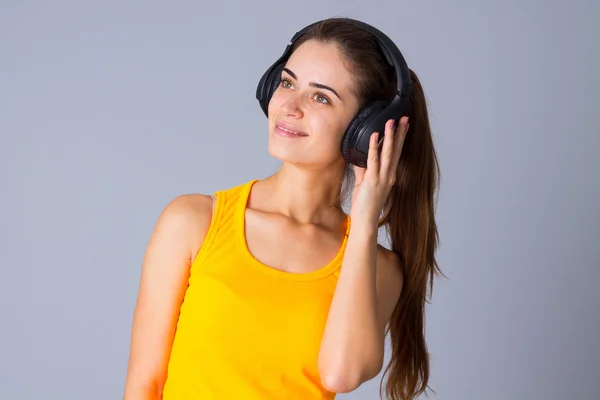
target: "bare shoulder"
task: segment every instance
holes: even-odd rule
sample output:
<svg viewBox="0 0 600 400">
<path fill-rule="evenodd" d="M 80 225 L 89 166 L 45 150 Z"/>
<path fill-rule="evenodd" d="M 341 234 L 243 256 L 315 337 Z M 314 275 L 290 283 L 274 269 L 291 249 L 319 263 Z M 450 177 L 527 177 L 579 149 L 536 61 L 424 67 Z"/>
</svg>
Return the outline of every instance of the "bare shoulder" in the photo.
<svg viewBox="0 0 600 400">
<path fill-rule="evenodd" d="M 164 209 L 161 215 L 166 218 L 178 218 L 184 221 L 192 219 L 204 219 L 211 216 L 212 210 L 213 199 L 211 195 L 201 194 L 184 194 L 178 196 L 171 200 Z"/>
<path fill-rule="evenodd" d="M 393 297 L 399 296 L 399 294 L 402 288 L 404 279 L 404 270 L 399 255 L 379 244 L 378 243 L 377 258 L 377 279 L 382 288 Z"/>
<path fill-rule="evenodd" d="M 213 196 L 204 194 L 183 194 L 172 199 L 165 207 L 161 213 L 157 229 L 163 227 L 168 230 L 177 232 L 179 237 L 189 239 L 190 249 L 192 252 L 202 241 L 211 223 L 214 204 Z"/>
<path fill-rule="evenodd" d="M 389 270 L 393 273 L 402 274 L 403 269 L 402 267 L 400 258 L 398 254 L 386 248 L 380 244 L 378 244 L 377 259 L 378 265 L 381 265 L 384 269 Z"/>
</svg>

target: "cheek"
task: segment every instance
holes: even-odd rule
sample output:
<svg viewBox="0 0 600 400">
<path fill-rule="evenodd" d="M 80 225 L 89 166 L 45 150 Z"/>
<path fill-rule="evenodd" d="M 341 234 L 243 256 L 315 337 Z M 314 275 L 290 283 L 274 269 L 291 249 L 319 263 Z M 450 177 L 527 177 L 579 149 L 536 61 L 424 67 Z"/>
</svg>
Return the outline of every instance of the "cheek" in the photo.
<svg viewBox="0 0 600 400">
<path fill-rule="evenodd" d="M 285 101 L 285 95 L 284 97 L 278 89 L 272 96 L 268 106 L 268 111 L 269 119 L 275 116 Z"/>
<path fill-rule="evenodd" d="M 330 118 L 322 118 L 317 121 L 318 127 L 320 134 L 320 140 L 324 145 L 333 146 L 333 147 L 341 145 L 342 138 L 345 132 L 346 125 L 342 123 L 334 118 L 328 117 Z M 327 144 L 323 143 L 327 141 Z"/>
</svg>

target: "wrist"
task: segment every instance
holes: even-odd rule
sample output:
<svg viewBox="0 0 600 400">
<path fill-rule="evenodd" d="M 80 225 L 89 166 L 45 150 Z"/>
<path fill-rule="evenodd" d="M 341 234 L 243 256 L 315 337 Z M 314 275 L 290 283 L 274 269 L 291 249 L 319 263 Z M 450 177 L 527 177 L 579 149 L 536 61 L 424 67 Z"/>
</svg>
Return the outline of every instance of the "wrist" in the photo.
<svg viewBox="0 0 600 400">
<path fill-rule="evenodd" d="M 354 237 L 358 236 L 367 240 L 377 238 L 378 234 L 378 219 L 374 218 L 356 217 L 351 217 L 350 235 Z"/>
</svg>

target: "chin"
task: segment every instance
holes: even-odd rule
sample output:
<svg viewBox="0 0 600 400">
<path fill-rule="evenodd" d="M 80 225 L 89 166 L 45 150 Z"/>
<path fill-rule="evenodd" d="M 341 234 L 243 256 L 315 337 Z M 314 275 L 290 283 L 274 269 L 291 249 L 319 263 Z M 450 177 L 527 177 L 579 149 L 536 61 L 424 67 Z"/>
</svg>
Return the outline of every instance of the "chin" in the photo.
<svg viewBox="0 0 600 400">
<path fill-rule="evenodd" d="M 268 150 L 271 155 L 272 156 L 284 162 L 287 162 L 295 164 L 303 164 L 307 163 L 307 157 L 296 149 L 289 148 L 289 146 L 282 146 L 278 144 L 276 145 L 270 143 Z"/>
<path fill-rule="evenodd" d="M 270 143 L 268 150 L 273 157 L 290 164 L 308 167 L 311 169 L 320 168 L 330 168 L 338 163 L 345 164 L 345 163 L 341 157 L 333 159 L 330 157 L 317 157 L 317 154 L 307 153 L 307 150 L 300 150 L 292 148 L 289 146 L 274 145 Z"/>
</svg>

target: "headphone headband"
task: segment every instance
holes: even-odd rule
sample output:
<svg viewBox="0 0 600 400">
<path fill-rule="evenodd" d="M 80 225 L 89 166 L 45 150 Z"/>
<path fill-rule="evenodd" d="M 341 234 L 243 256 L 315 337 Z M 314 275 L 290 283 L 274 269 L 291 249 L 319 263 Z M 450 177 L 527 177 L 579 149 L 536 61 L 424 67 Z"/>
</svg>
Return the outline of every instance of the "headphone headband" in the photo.
<svg viewBox="0 0 600 400">
<path fill-rule="evenodd" d="M 342 144 L 342 156 L 349 162 L 362 167 L 366 167 L 366 161 L 368 150 L 370 133 L 377 131 L 382 132 L 388 119 L 398 119 L 405 114 L 412 89 L 412 83 L 409 68 L 401 52 L 392 40 L 378 29 L 364 22 L 349 18 L 345 19 L 370 33 L 375 37 L 385 61 L 394 69 L 396 77 L 396 92 L 394 98 L 390 101 L 378 99 L 370 103 L 364 108 L 360 110 L 350 124 L 344 136 Z M 256 97 L 264 114 L 268 116 L 268 105 L 272 95 L 278 86 L 280 78 L 279 74 L 291 54 L 294 45 L 310 28 L 328 20 L 321 20 L 307 26 L 295 33 L 283 53 L 267 70 L 261 78 L 257 86 Z M 384 135 L 380 135 L 378 146 L 381 148 Z"/>
<path fill-rule="evenodd" d="M 404 57 L 394 42 L 385 34 L 380 30 L 373 26 L 362 21 L 353 19 L 347 19 L 370 33 L 376 38 L 380 49 L 385 59 L 389 65 L 393 67 L 396 74 L 397 92 L 401 97 L 408 97 L 412 89 L 412 84 L 408 67 Z M 291 50 L 295 42 L 311 28 L 327 20 L 321 20 L 307 26 L 296 33 L 292 38 L 288 46 Z M 288 51 L 287 47 L 284 56 L 287 56 Z"/>
</svg>

